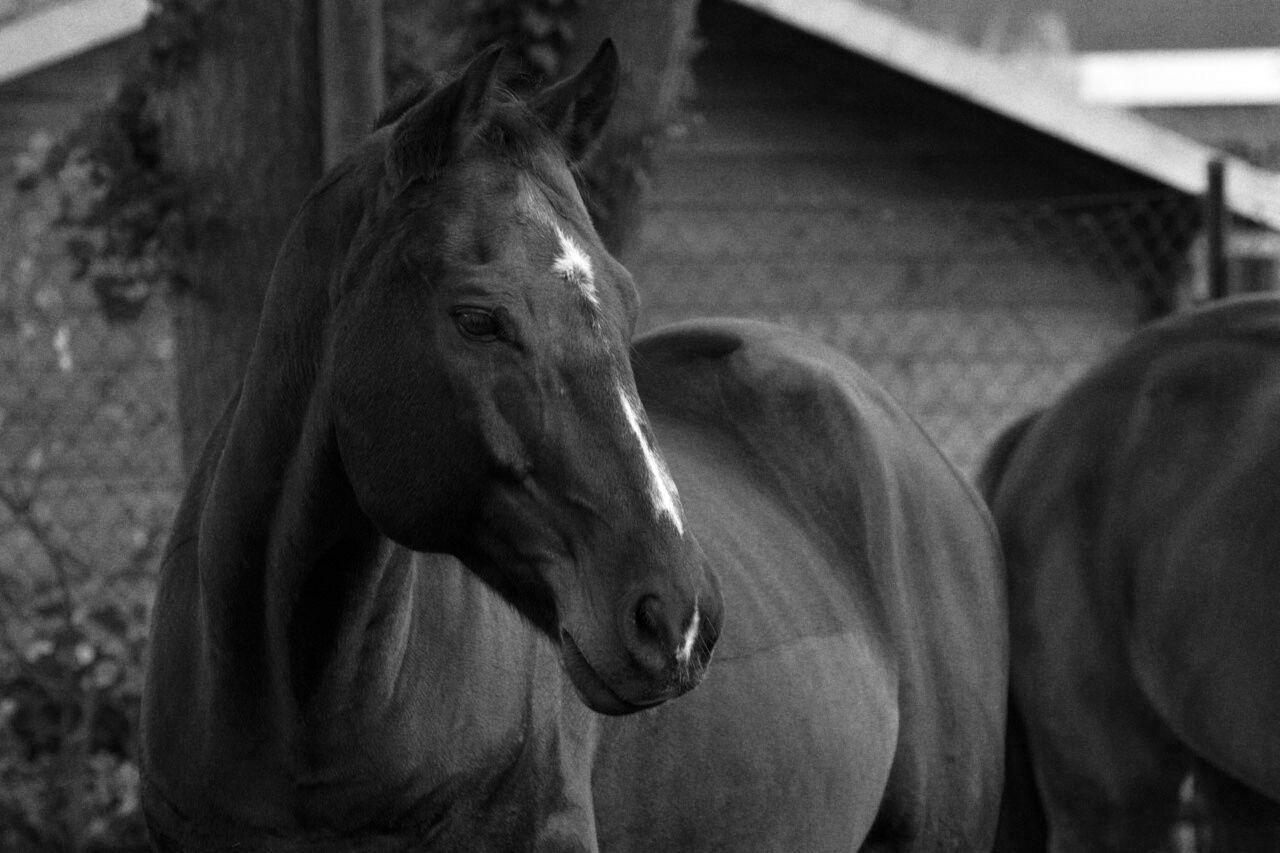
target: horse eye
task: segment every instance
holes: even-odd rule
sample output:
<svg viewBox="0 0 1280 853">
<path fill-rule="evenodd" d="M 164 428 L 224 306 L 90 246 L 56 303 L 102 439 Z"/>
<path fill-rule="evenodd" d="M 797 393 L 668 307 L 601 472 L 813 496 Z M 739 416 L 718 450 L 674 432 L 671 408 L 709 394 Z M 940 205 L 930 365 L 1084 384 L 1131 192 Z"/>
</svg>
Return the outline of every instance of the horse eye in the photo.
<svg viewBox="0 0 1280 853">
<path fill-rule="evenodd" d="M 495 316 L 489 312 L 477 309 L 462 309 L 454 312 L 453 317 L 458 328 L 466 337 L 485 342 L 498 340 L 501 330 L 499 322 Z"/>
</svg>

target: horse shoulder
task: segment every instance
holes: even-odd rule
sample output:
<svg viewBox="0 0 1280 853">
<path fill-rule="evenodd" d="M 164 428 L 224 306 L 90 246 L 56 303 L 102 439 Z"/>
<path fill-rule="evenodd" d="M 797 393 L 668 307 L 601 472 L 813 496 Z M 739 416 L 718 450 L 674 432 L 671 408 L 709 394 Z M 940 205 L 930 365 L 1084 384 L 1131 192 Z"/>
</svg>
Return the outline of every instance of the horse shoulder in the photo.
<svg viewBox="0 0 1280 853">
<path fill-rule="evenodd" d="M 893 769 L 885 799 L 896 800 L 901 813 L 888 821 L 929 834 L 949 822 L 981 840 L 994 830 L 994 815 L 958 813 L 996 799 L 1003 732 L 1007 665 L 1004 582 L 994 528 L 980 499 L 906 413 L 874 381 L 844 356 L 783 328 L 747 321 L 694 321 L 653 333 L 636 343 L 636 381 L 651 415 L 705 425 L 726 435 L 735 450 L 719 456 L 743 470 L 792 517 L 805 542 L 787 550 L 814 556 L 766 562 L 740 583 L 748 587 L 740 602 L 726 577 L 726 600 L 737 618 L 750 618 L 753 599 L 776 611 L 826 583 L 840 592 L 814 596 L 825 601 L 848 601 L 859 638 L 888 670 L 895 708 Z M 682 454 L 663 447 L 679 479 Z M 811 618 L 823 605 L 804 603 L 798 618 Z M 817 566 L 815 577 L 797 573 L 796 564 Z M 723 651 L 731 653 L 734 640 L 727 634 Z"/>
<path fill-rule="evenodd" d="M 917 425 L 879 385 L 846 357 L 802 336 L 769 324 L 730 320 L 685 322 L 637 341 L 636 377 L 648 409 L 718 426 L 742 448 L 741 465 L 751 465 L 790 508 L 833 540 L 839 554 L 865 571 L 859 592 L 878 597 L 882 616 L 902 606 L 941 608 L 960 619 L 1002 616 L 1000 563 L 994 530 L 983 502 Z M 957 597 L 932 599 L 935 591 L 954 592 Z"/>
</svg>

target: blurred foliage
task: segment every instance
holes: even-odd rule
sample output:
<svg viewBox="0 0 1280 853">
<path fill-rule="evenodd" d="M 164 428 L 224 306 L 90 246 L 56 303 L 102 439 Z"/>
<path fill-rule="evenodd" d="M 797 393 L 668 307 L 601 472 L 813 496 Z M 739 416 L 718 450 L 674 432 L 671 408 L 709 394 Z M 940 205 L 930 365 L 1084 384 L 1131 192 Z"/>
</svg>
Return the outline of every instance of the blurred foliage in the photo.
<svg viewBox="0 0 1280 853">
<path fill-rule="evenodd" d="M 497 42 L 505 45 L 517 76 L 516 85 L 532 85 L 565 72 L 564 59 L 574 41 L 574 20 L 582 6 L 582 0 L 459 0 L 455 4 L 428 0 L 385 0 L 385 9 L 387 89 L 394 97 L 419 88 L 426 82 L 448 74 L 481 49 Z"/>
<path fill-rule="evenodd" d="M 88 113 L 71 133 L 28 154 L 19 181 L 29 188 L 42 179 L 50 181 L 58 203 L 57 227 L 73 262 L 72 277 L 89 281 L 106 317 L 113 320 L 132 320 L 139 315 L 154 292 L 173 279 L 173 271 L 165 260 L 164 243 L 182 217 L 182 191 L 160 166 L 157 129 L 146 113 L 147 96 L 140 82 L 130 81 L 105 105 Z"/>
<path fill-rule="evenodd" d="M 190 70 L 198 58 L 202 31 L 224 0 L 165 0 L 155 3 L 145 31 L 146 54 L 126 74 L 125 83 L 104 106 L 87 114 L 74 131 L 27 154 L 21 179 L 29 185 L 45 177 L 53 180 L 61 205 L 59 221 L 67 250 L 76 263 L 72 276 L 89 281 L 107 318 L 129 321 L 141 312 L 152 295 L 166 286 L 185 286 L 169 256 L 172 249 L 188 244 L 199 230 L 217 226 L 217 198 L 183 185 L 164 167 L 158 126 L 150 112 L 149 97 L 158 82 Z M 426 67 L 432 55 L 442 56 L 440 40 L 453 43 L 458 62 L 478 47 L 495 42 L 507 44 L 524 79 L 534 82 L 563 73 L 563 57 L 573 41 L 572 21 L 582 0 L 470 0 L 442 12 L 419 0 L 388 0 L 387 63 L 392 92 L 439 70 Z"/>
<path fill-rule="evenodd" d="M 503 43 L 518 56 L 522 70 L 535 81 L 560 76 L 564 71 L 564 58 L 574 39 L 573 20 L 581 4 L 581 0 L 483 0 L 477 8 L 472 29 L 474 34 L 473 46 L 476 50 L 496 42 Z"/>
<path fill-rule="evenodd" d="M 215 200 L 203 199 L 164 168 L 158 126 L 150 109 L 150 96 L 158 85 L 190 70 L 196 63 L 208 18 L 222 6 L 225 0 L 155 0 L 145 26 L 145 52 L 125 70 L 124 83 L 102 106 L 85 114 L 75 129 L 60 139 L 39 141 L 19 162 L 19 185 L 28 189 L 38 182 L 52 180 L 60 208 L 57 224 L 74 264 L 72 277 L 89 281 L 105 315 L 112 320 L 133 320 L 142 312 L 151 296 L 165 285 L 183 286 L 167 250 L 189 243 L 197 231 L 196 216 L 206 227 L 216 220 Z"/>
<path fill-rule="evenodd" d="M 12 589 L 5 590 L 6 603 L 0 659 L 0 847 L 8 851 L 39 850 L 147 850 L 140 808 L 136 740 L 147 610 L 151 594 L 150 578 L 141 573 L 103 578 L 92 574 L 80 581 L 43 585 L 24 603 L 25 619 L 13 619 Z M 15 579 L 5 571 L 0 583 L 12 588 Z"/>
<path fill-rule="evenodd" d="M 146 41 L 148 48 L 148 71 L 155 75 L 171 75 L 185 72 L 193 66 L 198 55 L 205 21 L 225 0 L 151 0 L 151 12 L 146 23 Z"/>
<path fill-rule="evenodd" d="M 176 437 L 165 443 L 164 432 L 172 432 L 170 388 L 161 380 L 171 348 L 167 329 L 154 310 L 125 325 L 105 319 L 99 288 L 74 279 L 85 259 L 67 255 L 65 237 L 54 224 L 66 220 L 71 203 L 91 208 L 96 185 L 81 180 L 70 157 L 51 180 L 35 181 L 31 175 L 56 155 L 47 141 L 36 141 L 18 178 L 22 188 L 0 184 L 0 781 L 0 851 L 139 851 L 148 849 L 139 801 L 137 730 L 148 610 L 154 587 L 154 564 L 175 497 Z M 147 476 L 138 476 L 139 464 L 152 466 Z M 90 187 L 81 195 L 68 187 Z"/>
</svg>

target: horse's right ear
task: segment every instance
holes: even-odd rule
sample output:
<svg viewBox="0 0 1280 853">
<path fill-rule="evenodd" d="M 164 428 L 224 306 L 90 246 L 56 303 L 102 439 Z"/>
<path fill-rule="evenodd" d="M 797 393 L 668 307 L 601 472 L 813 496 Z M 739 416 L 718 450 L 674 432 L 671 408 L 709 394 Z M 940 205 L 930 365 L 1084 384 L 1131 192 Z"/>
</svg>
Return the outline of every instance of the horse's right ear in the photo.
<svg viewBox="0 0 1280 853">
<path fill-rule="evenodd" d="M 405 112 L 395 123 L 386 157 L 387 173 L 394 187 L 400 188 L 416 177 L 430 178 L 450 160 L 462 152 L 488 118 L 502 47 L 496 44 L 482 52 L 469 63 L 459 77 Z"/>
<path fill-rule="evenodd" d="M 618 92 L 620 71 L 617 51 L 611 39 L 605 39 L 591 60 L 576 74 L 546 89 L 534 99 L 531 106 L 543 123 L 561 142 L 570 162 L 580 162 L 600 134 L 612 108 Z"/>
</svg>

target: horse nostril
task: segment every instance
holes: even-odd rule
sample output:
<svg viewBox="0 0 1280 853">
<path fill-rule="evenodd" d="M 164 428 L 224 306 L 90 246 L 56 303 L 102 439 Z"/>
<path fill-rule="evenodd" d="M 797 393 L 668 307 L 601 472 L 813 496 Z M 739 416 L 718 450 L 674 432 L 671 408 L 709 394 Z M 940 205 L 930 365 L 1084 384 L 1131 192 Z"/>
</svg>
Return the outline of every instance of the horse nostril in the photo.
<svg viewBox="0 0 1280 853">
<path fill-rule="evenodd" d="M 632 614 L 634 629 L 631 639 L 633 654 L 655 669 L 663 669 L 673 665 L 683 668 L 700 665 L 707 652 L 702 613 L 696 604 L 683 620 L 671 610 L 665 600 L 654 594 L 646 594 L 635 604 Z"/>
<path fill-rule="evenodd" d="M 634 620 L 638 637 L 643 642 L 663 647 L 670 645 L 670 639 L 667 634 L 662 605 L 658 597 L 652 594 L 643 596 L 637 604 L 634 611 Z"/>
</svg>

